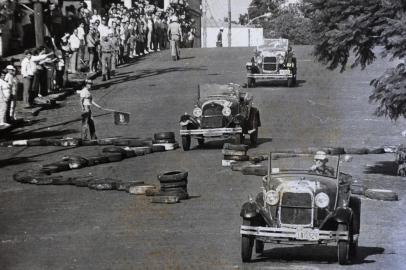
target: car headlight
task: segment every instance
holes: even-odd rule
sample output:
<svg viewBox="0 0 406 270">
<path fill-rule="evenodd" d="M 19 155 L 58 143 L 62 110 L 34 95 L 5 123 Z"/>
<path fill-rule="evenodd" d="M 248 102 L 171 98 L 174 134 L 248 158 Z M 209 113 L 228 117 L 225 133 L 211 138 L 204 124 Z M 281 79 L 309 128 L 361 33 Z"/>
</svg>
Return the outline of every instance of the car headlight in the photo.
<svg viewBox="0 0 406 270">
<path fill-rule="evenodd" d="M 202 114 L 202 110 L 201 109 L 197 107 L 197 109 L 196 107 L 193 111 L 193 115 L 196 117 L 200 117 Z"/>
<path fill-rule="evenodd" d="M 329 204 L 329 198 L 327 194 L 322 192 L 318 194 L 317 194 L 315 198 L 315 203 L 317 207 L 322 208 L 326 208 Z"/>
<path fill-rule="evenodd" d="M 230 116 L 231 114 L 231 109 L 228 107 L 224 107 L 222 111 L 222 114 L 225 116 Z"/>
<path fill-rule="evenodd" d="M 265 202 L 270 205 L 276 205 L 279 201 L 279 196 L 278 192 L 277 192 L 273 190 L 269 190 L 266 194 L 265 198 Z"/>
</svg>

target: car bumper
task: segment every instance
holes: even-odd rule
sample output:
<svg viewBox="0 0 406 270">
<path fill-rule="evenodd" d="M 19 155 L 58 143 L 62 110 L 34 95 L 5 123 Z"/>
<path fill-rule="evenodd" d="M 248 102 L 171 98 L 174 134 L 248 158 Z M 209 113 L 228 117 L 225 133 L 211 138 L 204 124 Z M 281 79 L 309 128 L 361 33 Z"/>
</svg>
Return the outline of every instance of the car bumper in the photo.
<svg viewBox="0 0 406 270">
<path fill-rule="evenodd" d="M 349 241 L 349 235 L 347 231 L 329 231 L 307 228 L 286 228 L 264 227 L 248 226 L 242 225 L 240 232 L 243 235 L 249 235 L 258 237 L 268 241 L 302 241 L 318 243 L 323 242 L 335 242 L 340 240 Z"/>
<path fill-rule="evenodd" d="M 219 137 L 229 135 L 238 134 L 243 132 L 241 127 L 237 127 L 239 128 L 225 128 L 205 129 L 198 129 L 184 130 L 180 130 L 180 135 L 200 136 L 207 137 Z"/>
<path fill-rule="evenodd" d="M 256 81 L 265 80 L 287 80 L 293 78 L 293 74 L 278 74 L 280 73 L 268 74 L 264 73 L 260 74 L 256 73 L 256 74 L 247 73 L 247 78 L 252 78 L 256 80 Z"/>
</svg>

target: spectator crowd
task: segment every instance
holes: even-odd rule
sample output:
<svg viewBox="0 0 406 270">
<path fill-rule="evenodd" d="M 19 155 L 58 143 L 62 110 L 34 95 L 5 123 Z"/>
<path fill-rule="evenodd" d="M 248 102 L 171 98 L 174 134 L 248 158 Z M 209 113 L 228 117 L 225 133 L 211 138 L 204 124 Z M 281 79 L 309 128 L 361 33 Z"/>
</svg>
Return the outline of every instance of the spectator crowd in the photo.
<svg viewBox="0 0 406 270">
<path fill-rule="evenodd" d="M 50 3 L 44 8 L 45 40 L 45 45 L 25 51 L 25 56 L 21 63 L 21 73 L 23 88 L 23 97 L 24 107 L 28 108 L 34 106 L 35 99 L 63 89 L 69 73 L 88 72 L 94 73 L 103 69 L 103 80 L 107 80 L 115 74 L 116 67 L 140 56 L 167 49 L 169 45 L 168 26 L 175 18 L 180 25 L 182 37 L 180 47 L 193 47 L 196 31 L 194 20 L 189 15 L 187 11 L 188 5 L 186 1 L 178 0 L 172 0 L 170 6 L 165 10 L 158 7 L 156 1 L 140 0 L 133 0 L 133 8 L 127 8 L 121 3 L 114 3 L 99 10 L 90 10 L 85 2 L 80 2 L 80 7 L 68 6 L 64 16 L 56 3 Z M 0 80 L 0 125 L 8 125 L 8 121 L 15 119 L 16 85 L 16 74 L 14 66 L 8 66 L 2 73 Z"/>
</svg>

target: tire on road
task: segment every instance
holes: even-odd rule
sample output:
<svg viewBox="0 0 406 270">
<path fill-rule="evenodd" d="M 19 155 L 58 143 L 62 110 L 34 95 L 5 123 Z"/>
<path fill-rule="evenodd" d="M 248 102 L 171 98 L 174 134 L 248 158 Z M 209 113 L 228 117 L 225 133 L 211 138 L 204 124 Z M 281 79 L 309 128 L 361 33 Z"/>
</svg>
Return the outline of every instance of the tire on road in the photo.
<svg viewBox="0 0 406 270">
<path fill-rule="evenodd" d="M 104 153 L 104 154 L 108 159 L 109 162 L 118 162 L 122 160 L 123 159 L 123 155 L 120 153 Z"/>
<path fill-rule="evenodd" d="M 95 179 L 88 182 L 88 186 L 90 189 L 99 190 L 114 190 L 116 187 L 116 182 L 119 180 L 116 180 L 108 178 L 104 178 L 100 179 Z"/>
<path fill-rule="evenodd" d="M 223 148 L 224 149 L 232 150 L 237 151 L 246 151 L 244 152 L 248 151 L 249 147 L 248 145 L 242 144 L 236 144 L 224 143 Z"/>
<path fill-rule="evenodd" d="M 43 165 L 42 166 L 40 170 L 42 172 L 49 174 L 63 171 L 67 171 L 70 170 L 70 166 L 68 161 L 60 161 L 62 162 L 57 162 L 49 164 Z"/>
<path fill-rule="evenodd" d="M 158 141 L 159 140 L 173 140 L 174 142 L 175 138 L 175 133 L 173 132 L 159 132 L 154 134 L 154 140 Z"/>
<path fill-rule="evenodd" d="M 109 159 L 104 155 L 100 155 L 98 156 L 93 156 L 87 157 L 88 162 L 88 166 L 93 166 L 109 162 Z"/>
<path fill-rule="evenodd" d="M 33 176 L 34 177 L 39 177 L 46 176 L 47 174 L 36 170 L 30 169 L 25 169 L 27 170 L 22 170 L 17 172 L 13 174 L 13 180 L 22 183 L 29 183 Z"/>
<path fill-rule="evenodd" d="M 232 150 L 226 149 L 222 149 L 222 154 L 226 156 L 243 156 L 247 155 L 247 152 L 245 151 Z"/>
<path fill-rule="evenodd" d="M 152 148 L 152 152 L 164 152 L 166 150 L 165 147 L 166 146 L 158 145 L 153 145 Z"/>
<path fill-rule="evenodd" d="M 70 180 L 71 184 L 74 185 L 78 187 L 88 187 L 89 182 L 95 179 L 93 176 L 84 176 L 80 177 L 71 177 Z"/>
<path fill-rule="evenodd" d="M 236 162 L 232 164 L 231 163 L 231 167 L 230 165 L 232 171 L 242 171 L 245 167 L 253 165 L 250 161 L 246 161 L 244 162 Z"/>
<path fill-rule="evenodd" d="M 395 192 L 391 190 L 379 189 L 367 189 L 365 192 L 365 196 L 371 199 L 387 201 L 397 201 L 398 199 L 398 194 Z"/>
<path fill-rule="evenodd" d="M 164 189 L 177 188 L 186 188 L 187 186 L 187 179 L 183 180 L 175 182 L 168 182 L 170 183 L 166 182 L 167 183 L 163 182 L 160 185 L 160 187 Z"/>
<path fill-rule="evenodd" d="M 144 185 L 144 182 L 142 181 L 126 181 L 128 182 L 117 181 L 116 184 L 116 189 L 119 191 L 126 191 L 128 192 L 130 188 L 135 186 Z"/>
<path fill-rule="evenodd" d="M 178 203 L 180 200 L 181 199 L 177 196 L 168 196 L 160 195 L 158 196 L 154 196 L 151 200 L 152 203 L 158 203 L 171 204 Z"/>
<path fill-rule="evenodd" d="M 227 160 L 242 161 L 247 161 L 249 160 L 249 156 L 245 155 L 241 156 L 242 155 L 224 155 L 224 158 L 222 159 Z"/>
<path fill-rule="evenodd" d="M 159 140 L 153 140 L 153 144 L 158 144 L 171 143 L 175 143 L 175 139 L 161 139 Z"/>
<path fill-rule="evenodd" d="M 368 150 L 368 154 L 381 154 L 385 153 L 385 151 L 383 147 L 377 147 L 373 148 L 369 148 Z"/>
<path fill-rule="evenodd" d="M 77 169 L 82 168 L 88 166 L 89 163 L 87 159 L 80 156 L 65 156 L 61 159 L 64 161 L 70 162 L 69 163 L 70 170 L 71 169 Z"/>
<path fill-rule="evenodd" d="M 84 146 L 91 146 L 98 145 L 98 141 L 96 140 L 83 140 L 81 145 Z"/>
<path fill-rule="evenodd" d="M 123 148 L 114 146 L 110 147 L 106 147 L 102 149 L 102 152 L 105 153 L 119 153 L 124 157 L 126 156 L 126 152 Z"/>
<path fill-rule="evenodd" d="M 186 171 L 180 170 L 177 170 L 173 171 L 169 171 L 158 174 L 158 180 L 162 183 L 178 182 L 184 180 L 186 180 L 188 176 L 188 172 Z"/>
</svg>

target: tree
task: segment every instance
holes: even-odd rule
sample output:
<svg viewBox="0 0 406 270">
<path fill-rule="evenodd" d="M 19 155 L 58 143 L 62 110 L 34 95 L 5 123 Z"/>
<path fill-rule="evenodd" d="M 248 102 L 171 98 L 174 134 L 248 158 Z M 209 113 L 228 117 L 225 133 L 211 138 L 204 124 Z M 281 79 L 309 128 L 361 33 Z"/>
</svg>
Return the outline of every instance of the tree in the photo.
<svg viewBox="0 0 406 270">
<path fill-rule="evenodd" d="M 249 18 L 252 19 L 254 18 L 262 15 L 269 12 L 276 13 L 278 12 L 278 9 L 280 5 L 284 0 L 252 0 L 248 9 Z"/>
<path fill-rule="evenodd" d="M 378 53 L 375 47 L 383 46 L 382 56 L 399 62 L 395 68 L 388 69 L 382 76 L 371 81 L 374 90 L 370 96 L 370 102 L 375 102 L 379 104 L 375 112 L 376 116 L 385 116 L 396 121 L 401 116 L 406 117 L 406 69 L 405 65 L 406 49 L 406 1 L 400 0 L 304 0 L 305 13 L 313 22 L 313 31 L 317 41 L 314 52 L 318 61 L 322 62 L 330 69 L 340 68 L 341 73 L 349 65 L 353 68 L 359 65 L 363 69 L 374 61 Z M 348 63 L 352 52 L 354 56 L 354 60 Z"/>
</svg>

